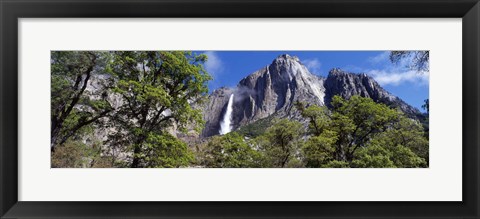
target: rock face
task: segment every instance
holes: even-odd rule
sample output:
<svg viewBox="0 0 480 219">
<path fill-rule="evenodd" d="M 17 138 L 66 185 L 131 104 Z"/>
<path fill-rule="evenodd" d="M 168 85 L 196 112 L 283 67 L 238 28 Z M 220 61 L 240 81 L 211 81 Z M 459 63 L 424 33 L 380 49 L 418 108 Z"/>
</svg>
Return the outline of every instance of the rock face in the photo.
<svg viewBox="0 0 480 219">
<path fill-rule="evenodd" d="M 365 74 L 348 73 L 339 69 L 332 69 L 327 78 L 320 77 L 310 73 L 297 57 L 284 54 L 275 59 L 271 64 L 257 71 L 242 79 L 235 88 L 220 88 L 211 94 L 203 109 L 206 126 L 202 133 L 203 138 L 219 134 L 220 121 L 223 117 L 230 94 L 234 93 L 233 112 L 233 130 L 245 125 L 273 115 L 280 118 L 299 118 L 299 113 L 293 104 L 298 101 L 313 105 L 329 105 L 334 95 L 339 95 L 347 99 L 354 95 L 358 95 L 371 98 L 375 101 L 394 107 L 398 107 L 408 115 L 413 116 L 421 115 L 419 111 L 385 90 L 372 78 Z"/>
<path fill-rule="evenodd" d="M 342 96 L 343 98 L 348 99 L 352 96 L 357 95 L 364 97 L 368 97 L 372 99 L 376 102 L 385 104 L 393 108 L 399 108 L 406 114 L 411 117 L 420 116 L 421 113 L 415 108 L 409 105 L 399 98 L 392 95 L 381 87 L 373 78 L 365 74 L 355 74 L 346 72 L 337 68 L 331 70 L 324 84 L 326 93 L 325 96 L 325 103 L 329 106 L 333 96 L 336 95 Z"/>
<path fill-rule="evenodd" d="M 203 112 L 205 123 L 206 121 L 205 127 L 202 132 L 202 136 L 210 136 L 219 134 L 220 122 L 223 117 L 225 113 L 228 101 L 230 96 L 234 91 L 233 89 L 225 87 L 215 90 L 209 97 L 207 103 L 203 107 Z M 234 105 L 235 108 L 235 102 Z"/>
</svg>

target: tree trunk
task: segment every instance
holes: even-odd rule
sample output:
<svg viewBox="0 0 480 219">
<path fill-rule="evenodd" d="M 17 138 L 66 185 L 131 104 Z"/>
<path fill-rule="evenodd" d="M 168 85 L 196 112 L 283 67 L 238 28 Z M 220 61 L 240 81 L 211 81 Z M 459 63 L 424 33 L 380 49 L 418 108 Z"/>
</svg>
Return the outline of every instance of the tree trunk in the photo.
<svg viewBox="0 0 480 219">
<path fill-rule="evenodd" d="M 139 156 L 141 152 L 141 148 L 142 144 L 146 137 L 142 135 L 136 140 L 134 149 L 133 154 L 133 160 L 131 166 L 131 168 L 138 168 L 140 164 L 140 160 Z"/>
<path fill-rule="evenodd" d="M 134 149 L 133 157 L 133 161 L 131 165 L 131 168 L 138 168 L 139 166 L 140 158 L 139 160 L 138 156 L 140 152 L 140 145 L 136 145 Z"/>
<path fill-rule="evenodd" d="M 93 70 L 96 64 L 97 57 L 94 55 L 91 61 L 91 64 L 85 72 L 77 77 L 74 87 L 76 93 L 75 93 L 67 108 L 62 107 L 62 111 L 58 118 L 54 118 L 51 123 L 51 151 L 53 152 L 55 149 L 55 144 L 59 138 L 59 134 L 65 120 L 69 115 L 72 111 L 74 107 L 78 102 L 86 89 Z M 79 85 L 83 74 L 85 74 L 85 79 L 84 79 L 82 87 L 78 90 Z"/>
<path fill-rule="evenodd" d="M 51 152 L 54 152 L 55 148 L 55 145 L 58 139 L 58 135 L 61 128 L 62 127 L 56 124 L 52 124 L 51 137 Z"/>
</svg>

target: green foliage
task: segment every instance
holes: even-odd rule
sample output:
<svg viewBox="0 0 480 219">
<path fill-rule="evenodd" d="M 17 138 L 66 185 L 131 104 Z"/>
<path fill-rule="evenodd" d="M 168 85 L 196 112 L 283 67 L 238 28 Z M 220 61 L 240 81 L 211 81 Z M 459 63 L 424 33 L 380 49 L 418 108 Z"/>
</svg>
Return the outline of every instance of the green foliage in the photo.
<svg viewBox="0 0 480 219">
<path fill-rule="evenodd" d="M 243 136 L 236 132 L 232 132 L 225 135 L 212 137 L 203 147 L 203 148 L 199 154 L 199 164 L 206 167 L 225 168 L 237 168 L 258 167 L 262 167 L 263 158 L 259 151 L 254 150 L 244 138 Z"/>
<path fill-rule="evenodd" d="M 51 162 L 52 168 L 58 168 L 62 167 L 73 168 L 82 167 L 86 166 L 88 162 L 87 162 L 85 158 L 87 153 L 86 145 L 78 142 L 67 142 L 67 143 L 59 147 L 52 153 L 52 157 Z"/>
<path fill-rule="evenodd" d="M 303 147 L 303 151 L 305 162 L 306 167 L 322 167 L 335 159 L 334 155 L 335 151 L 335 144 L 338 140 L 338 136 L 336 132 L 330 130 L 326 130 L 316 136 L 311 136 L 305 143 Z"/>
<path fill-rule="evenodd" d="M 130 167 L 172 167 L 189 166 L 193 160 L 194 156 L 185 143 L 168 133 L 168 131 L 185 131 L 192 129 L 199 131 L 204 123 L 200 109 L 193 109 L 192 104 L 201 103 L 208 92 L 207 83 L 211 78 L 203 66 L 208 57 L 204 54 L 198 55 L 188 52 L 177 51 L 171 52 L 136 51 L 118 52 L 52 52 L 51 66 L 52 126 L 52 156 L 61 153 L 67 157 L 76 157 L 59 162 L 63 165 L 78 166 L 83 158 L 92 160 L 92 166 L 108 166 L 112 165 L 125 167 L 125 156 L 130 157 Z M 82 144 L 78 143 L 63 144 L 68 140 L 82 139 L 100 126 L 108 130 L 108 138 L 105 142 L 111 147 L 106 150 L 107 156 L 91 158 L 91 156 L 83 153 Z M 109 102 L 111 97 L 122 103 L 114 109 Z M 86 88 L 95 82 L 95 90 Z M 55 146 L 61 147 L 60 152 L 55 152 Z M 117 156 L 122 156 L 121 160 L 115 160 Z"/>
<path fill-rule="evenodd" d="M 207 83 L 211 78 L 203 68 L 203 64 L 207 57 L 204 55 L 194 55 L 190 52 L 173 51 L 175 52 L 116 52 L 114 55 L 114 61 L 110 67 L 117 79 L 118 86 L 113 90 L 122 96 L 128 103 L 125 114 L 129 117 L 133 117 L 142 120 L 146 120 L 146 117 L 153 114 L 155 119 L 151 119 L 148 123 L 161 123 L 166 121 L 171 118 L 178 122 L 179 128 L 184 129 L 189 123 L 194 122 L 198 124 L 197 129 L 200 129 L 203 122 L 199 110 L 192 109 L 191 104 L 202 101 L 204 96 L 208 93 Z M 167 111 L 169 115 L 167 116 L 161 115 Z"/>
<path fill-rule="evenodd" d="M 348 101 L 336 95 L 332 101 L 332 108 L 331 112 L 322 107 L 312 106 L 305 108 L 300 108 L 303 116 L 309 119 L 309 132 L 311 136 L 306 140 L 302 150 L 306 167 L 359 167 L 363 168 L 394 167 L 428 167 L 428 141 L 424 136 L 423 128 L 419 122 L 405 117 L 402 113 L 383 104 L 376 103 L 371 99 L 353 95 Z"/>
<path fill-rule="evenodd" d="M 356 152 L 355 157 L 351 164 L 352 167 L 363 168 L 391 168 L 395 167 L 395 163 L 389 159 L 393 154 L 388 150 L 381 146 L 377 145 L 369 145 L 369 146 L 361 148 Z"/>
<path fill-rule="evenodd" d="M 379 133 L 384 132 L 390 125 L 398 120 L 400 116 L 399 112 L 384 105 L 375 103 L 372 99 L 358 96 L 352 96 L 349 100 L 345 100 L 338 96 L 334 96 L 332 103 L 332 122 L 329 128 L 333 132 L 337 133 L 338 139 L 336 142 L 336 147 L 335 156 L 336 160 L 351 162 L 352 161 L 355 150 L 366 145 L 369 141 Z"/>
<path fill-rule="evenodd" d="M 94 167 L 98 168 L 113 167 L 113 161 L 110 157 L 102 156 L 101 153 L 101 143 L 96 142 L 89 146 L 79 141 L 72 141 L 70 140 L 65 143 L 57 147 L 55 151 L 51 155 L 51 164 L 52 168 L 75 168 Z"/>
<path fill-rule="evenodd" d="M 145 141 L 144 146 L 144 154 L 137 154 L 147 163 L 146 166 L 149 167 L 159 168 L 160 167 L 166 168 L 177 167 L 184 167 L 189 166 L 194 159 L 194 155 L 192 151 L 189 150 L 187 144 L 167 133 L 158 134 L 150 133 Z"/>
<path fill-rule="evenodd" d="M 239 129 L 237 132 L 245 136 L 249 137 L 254 138 L 261 135 L 265 133 L 266 129 L 272 125 L 273 121 L 274 115 L 270 115 L 272 116 L 258 120 L 254 122 L 241 127 Z"/>
<path fill-rule="evenodd" d="M 284 168 L 305 167 L 299 150 L 302 144 L 303 127 L 299 122 L 282 119 L 283 120 L 271 121 L 272 125 L 256 138 L 250 140 L 238 132 L 232 132 L 222 136 L 215 136 L 211 138 L 203 145 L 198 154 L 199 165 L 207 167 L 253 167 Z"/>
<path fill-rule="evenodd" d="M 397 166 L 406 167 L 426 167 L 429 159 L 429 141 L 424 136 L 423 126 L 417 121 L 403 117 L 398 121 L 391 128 L 380 134 L 370 142 L 373 144 L 381 145 L 385 148 L 390 150 L 395 153 L 392 159 L 401 156 L 410 155 L 410 161 L 402 161 L 396 162 Z"/>
<path fill-rule="evenodd" d="M 413 151 L 406 147 L 401 145 L 390 147 L 386 147 L 378 145 L 373 144 L 359 150 L 356 154 L 356 159 L 352 163 L 352 167 L 367 168 L 380 168 L 411 167 L 425 167 L 426 163 L 424 159 L 416 155 Z"/>
<path fill-rule="evenodd" d="M 306 167 L 317 168 L 342 168 L 353 167 L 360 168 L 429 167 L 428 133 L 419 121 L 407 118 L 401 112 L 367 98 L 354 96 L 347 100 L 337 96 L 332 99 L 330 108 L 314 105 L 306 107 L 302 102 L 294 103 L 309 125 L 286 119 L 275 120 L 276 114 L 242 127 L 236 132 L 210 138 L 200 144 L 195 144 L 195 152 L 184 142 L 172 134 L 191 130 L 200 131 L 204 124 L 202 112 L 192 106 L 203 102 L 208 93 L 207 83 L 211 78 L 202 66 L 208 58 L 204 55 L 197 55 L 190 52 L 144 51 L 138 52 L 129 51 L 125 52 L 52 52 L 51 122 L 52 126 L 52 167 L 141 167 L 168 168 L 197 166 L 223 168 L 257 168 L 261 167 L 278 168 Z M 108 132 L 107 140 L 95 138 L 99 126 Z M 110 102 L 111 98 L 118 100 L 114 108 Z M 94 82 L 97 89 L 85 89 Z M 104 79 L 91 82 L 96 76 Z"/>
<path fill-rule="evenodd" d="M 316 135 L 320 135 L 325 129 L 326 128 L 330 126 L 330 119 L 331 115 L 327 107 L 325 106 L 321 107 L 316 105 L 313 105 L 305 109 L 301 109 L 302 116 L 303 116 L 308 119 L 309 119 L 309 126 L 310 134 Z"/>
<path fill-rule="evenodd" d="M 154 136 L 159 135 L 165 137 L 165 131 L 175 123 L 177 129 L 186 132 L 188 127 L 194 127 L 198 132 L 202 127 L 204 122 L 200 110 L 192 108 L 192 103 L 200 103 L 208 92 L 207 83 L 211 78 L 203 68 L 203 64 L 208 58 L 204 55 L 195 55 L 190 52 L 175 51 L 171 52 L 137 52 L 130 51 L 126 52 L 114 52 L 113 61 L 109 64 L 109 68 L 118 85 L 112 91 L 120 95 L 126 103 L 115 114 L 114 120 L 119 128 L 118 136 L 112 138 L 125 143 L 130 142 L 130 148 L 133 152 L 132 167 L 149 166 L 172 166 L 185 165 L 191 155 L 186 152 L 184 145 L 169 138 L 163 139 L 160 143 L 155 140 L 155 144 L 147 143 Z M 169 154 L 173 153 L 177 161 L 169 160 L 163 153 Z M 156 158 L 150 158 L 147 154 L 152 151 L 156 151 Z M 150 160 L 157 159 L 162 156 L 163 161 L 159 162 Z M 168 151 L 161 147 L 169 147 Z M 169 143 L 163 142 L 168 139 Z"/>
<path fill-rule="evenodd" d="M 72 137 L 81 134 L 84 128 L 93 124 L 108 114 L 112 110 L 110 104 L 99 94 L 91 93 L 86 89 L 91 80 L 94 76 L 102 73 L 104 69 L 103 67 L 109 58 L 108 53 L 96 52 L 81 52 L 55 51 L 51 53 L 51 147 L 53 152 L 55 147 L 64 143 Z"/>
<path fill-rule="evenodd" d="M 303 127 L 299 122 L 283 119 L 274 123 L 274 125 L 267 129 L 265 133 L 255 139 L 257 144 L 259 148 L 265 155 L 267 162 L 268 167 L 278 167 L 282 168 L 286 167 L 299 166 L 303 165 L 298 162 L 300 155 L 298 151 L 302 144 L 301 139 L 303 132 Z"/>
<path fill-rule="evenodd" d="M 428 167 L 426 162 L 425 159 L 420 157 L 416 154 L 409 148 L 405 146 L 399 145 L 395 146 L 397 147 L 389 148 L 389 149 L 392 153 L 391 159 L 396 167 L 406 167 L 410 168 L 417 167 Z"/>
<path fill-rule="evenodd" d="M 335 160 L 334 160 L 327 162 L 328 163 L 322 165 L 321 167 L 324 168 L 348 168 L 350 167 L 348 162 Z"/>
</svg>

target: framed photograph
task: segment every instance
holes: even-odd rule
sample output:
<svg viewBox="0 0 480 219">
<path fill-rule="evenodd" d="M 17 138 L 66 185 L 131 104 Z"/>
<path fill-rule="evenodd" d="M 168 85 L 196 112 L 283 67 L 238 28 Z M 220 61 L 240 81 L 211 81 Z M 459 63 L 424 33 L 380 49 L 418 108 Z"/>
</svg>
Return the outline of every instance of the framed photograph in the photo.
<svg viewBox="0 0 480 219">
<path fill-rule="evenodd" d="M 65 0 L 6 1 L 0 3 L 1 22 L 0 125 L 0 217 L 5 218 L 201 218 L 209 217 L 237 218 L 479 218 L 479 65 L 479 37 L 480 6 L 477 0 L 353 1 L 342 0 L 254 1 L 178 0 L 114 1 Z"/>
</svg>

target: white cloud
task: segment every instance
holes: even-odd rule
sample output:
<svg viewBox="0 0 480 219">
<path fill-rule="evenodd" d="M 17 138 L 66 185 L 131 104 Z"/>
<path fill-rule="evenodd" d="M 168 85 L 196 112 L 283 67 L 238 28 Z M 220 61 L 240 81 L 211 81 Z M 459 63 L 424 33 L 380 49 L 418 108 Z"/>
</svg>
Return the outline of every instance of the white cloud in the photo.
<svg viewBox="0 0 480 219">
<path fill-rule="evenodd" d="M 376 56 L 375 56 L 368 58 L 368 61 L 373 64 L 377 64 L 382 63 L 386 61 L 390 62 L 389 58 L 390 56 L 390 51 L 386 51 L 382 53 Z"/>
<path fill-rule="evenodd" d="M 307 59 L 302 61 L 302 63 L 306 66 L 309 71 L 313 73 L 317 73 L 317 75 L 320 71 L 321 63 L 318 59 L 314 58 L 316 59 Z"/>
<path fill-rule="evenodd" d="M 429 72 L 419 72 L 414 70 L 404 71 L 399 71 L 377 70 L 370 70 L 365 72 L 367 74 L 371 76 L 382 86 L 387 85 L 392 85 L 396 86 L 406 82 L 418 85 L 427 85 L 428 87 L 429 81 Z"/>
<path fill-rule="evenodd" d="M 221 72 L 223 69 L 223 63 L 222 61 L 214 51 L 208 51 L 203 54 L 206 54 L 208 57 L 208 59 L 206 63 L 205 64 L 205 68 L 208 73 L 214 77 L 221 73 Z"/>
<path fill-rule="evenodd" d="M 408 68 L 409 64 L 413 62 L 413 57 L 408 56 L 400 60 L 400 62 L 395 64 L 390 61 L 390 51 L 386 51 L 376 56 L 370 57 L 367 61 L 374 65 L 371 68 L 360 70 L 358 68 L 356 72 L 363 72 L 371 76 L 382 86 L 389 85 L 397 86 L 406 83 L 423 86 L 429 86 L 429 72 L 420 72 L 414 69 Z"/>
</svg>

